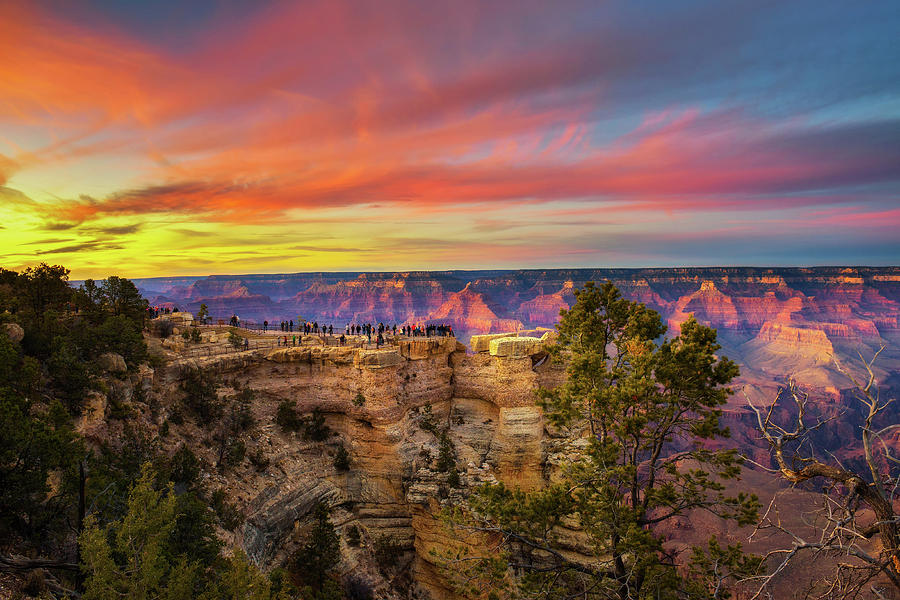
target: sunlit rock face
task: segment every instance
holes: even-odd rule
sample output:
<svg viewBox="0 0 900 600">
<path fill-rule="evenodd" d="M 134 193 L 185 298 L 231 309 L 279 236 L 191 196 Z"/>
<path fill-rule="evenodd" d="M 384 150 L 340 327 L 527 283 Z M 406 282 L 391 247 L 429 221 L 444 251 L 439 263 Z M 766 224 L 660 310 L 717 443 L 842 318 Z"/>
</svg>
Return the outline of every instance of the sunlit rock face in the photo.
<svg viewBox="0 0 900 600">
<path fill-rule="evenodd" d="M 249 452 L 260 453 L 270 462 L 264 470 L 256 470 L 246 462 L 231 473 L 211 473 L 210 486 L 224 488 L 246 517 L 243 526 L 227 539 L 264 567 L 280 564 L 296 546 L 315 504 L 323 501 L 334 507 L 332 520 L 342 529 L 356 523 L 370 544 L 385 535 L 400 545 L 414 586 L 438 598 L 452 598 L 431 551 L 442 551 L 454 545 L 453 535 L 438 518 L 442 503 L 481 483 L 500 481 L 527 489 L 544 485 L 547 444 L 543 414 L 534 399 L 538 386 L 554 386 L 563 380 L 564 368 L 544 359 L 552 335 L 544 331 L 542 337 L 518 336 L 513 331 L 495 339 L 481 352 L 474 352 L 452 337 L 408 339 L 380 348 L 323 346 L 311 335 L 304 345 L 245 351 L 201 358 L 177 358 L 149 375 L 149 396 L 159 403 L 158 421 L 178 407 L 179 384 L 187 368 L 200 368 L 216 374 L 224 384 L 218 394 L 232 394 L 234 385 L 255 390 L 252 410 L 257 424 L 245 441 Z M 326 442 L 312 442 L 295 433 L 287 433 L 273 423 L 278 405 L 287 399 L 303 414 L 321 410 L 333 434 Z M 201 441 L 205 434 L 190 421 L 172 427 L 164 442 L 173 452 L 179 443 L 187 443 L 210 464 L 216 464 L 215 451 Z M 459 488 L 448 485 L 448 473 L 438 470 L 441 430 L 452 442 L 460 479 Z M 367 553 L 345 546 L 343 568 L 376 572 Z M 339 473 L 332 464 L 337 443 L 343 444 L 351 454 L 351 470 Z M 376 575 L 372 575 L 386 598 L 401 597 Z M 96 410 L 101 423 L 105 406 L 98 397 Z M 85 422 L 85 429 L 99 425 Z"/>
</svg>

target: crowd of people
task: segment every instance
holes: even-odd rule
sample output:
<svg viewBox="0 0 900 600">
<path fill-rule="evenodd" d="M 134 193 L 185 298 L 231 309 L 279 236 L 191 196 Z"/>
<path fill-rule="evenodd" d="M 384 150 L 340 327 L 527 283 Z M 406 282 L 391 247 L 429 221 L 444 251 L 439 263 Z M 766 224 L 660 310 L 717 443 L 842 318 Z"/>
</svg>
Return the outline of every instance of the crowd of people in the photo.
<svg viewBox="0 0 900 600">
<path fill-rule="evenodd" d="M 396 339 L 398 335 L 411 338 L 420 337 L 440 337 L 455 336 L 451 325 L 438 324 L 418 325 L 414 326 L 378 323 L 347 324 L 342 333 L 339 328 L 336 336 L 333 324 L 321 325 L 314 321 L 297 322 L 296 326 L 293 320 L 279 322 L 280 332 L 291 334 L 290 338 L 286 335 L 277 337 L 278 345 L 290 346 L 302 345 L 303 335 L 313 335 L 337 339 L 339 347 L 345 345 L 349 336 L 366 336 L 368 345 L 374 342 L 377 349 L 385 344 L 387 336 L 391 336 Z M 269 325 L 268 321 L 264 321 L 263 325 L 264 331 L 268 331 Z"/>
</svg>

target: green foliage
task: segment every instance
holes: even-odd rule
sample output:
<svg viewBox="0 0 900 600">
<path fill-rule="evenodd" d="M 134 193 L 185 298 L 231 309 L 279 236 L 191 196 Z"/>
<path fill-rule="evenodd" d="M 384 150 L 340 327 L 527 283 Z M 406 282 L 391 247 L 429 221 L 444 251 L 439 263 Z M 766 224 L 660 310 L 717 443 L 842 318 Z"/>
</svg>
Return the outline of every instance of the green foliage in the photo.
<svg viewBox="0 0 900 600">
<path fill-rule="evenodd" d="M 217 519 L 217 515 L 209 505 L 195 492 L 186 492 L 176 497 L 175 516 L 175 523 L 171 530 L 167 544 L 166 551 L 172 561 L 176 560 L 178 554 L 184 554 L 192 560 L 207 564 L 213 564 L 219 556 L 222 544 L 215 534 L 215 526 Z"/>
<path fill-rule="evenodd" d="M 351 461 L 349 453 L 343 444 L 340 444 L 337 449 L 333 461 L 334 467 L 339 471 L 348 471 L 351 465 Z"/>
<path fill-rule="evenodd" d="M 226 501 L 226 494 L 224 489 L 218 489 L 212 494 L 210 503 L 214 511 L 218 517 L 221 525 L 226 530 L 233 531 L 243 523 L 243 516 L 234 504 Z"/>
<path fill-rule="evenodd" d="M 209 314 L 208 305 L 204 303 L 201 303 L 200 307 L 197 314 L 197 318 L 200 322 L 205 324 L 209 318 Z"/>
<path fill-rule="evenodd" d="M 277 410 L 275 421 L 283 430 L 293 432 L 299 431 L 303 424 L 303 420 L 300 416 L 296 409 L 294 402 L 288 400 L 284 400 L 279 403 Z"/>
<path fill-rule="evenodd" d="M 357 392 L 352 401 L 354 406 L 361 407 L 365 404 L 366 400 L 365 396 L 361 392 Z"/>
<path fill-rule="evenodd" d="M 290 561 L 290 570 L 297 580 L 310 587 L 313 593 L 319 593 L 327 589 L 326 583 L 332 583 L 331 578 L 340 561 L 340 553 L 339 540 L 335 530 L 329 519 L 329 510 L 325 504 L 319 503 L 314 510 L 314 524 L 304 545 L 294 553 Z"/>
<path fill-rule="evenodd" d="M 456 453 L 452 442 L 446 432 L 442 432 L 439 436 L 439 451 L 436 466 L 437 471 L 447 473 L 456 468 Z"/>
<path fill-rule="evenodd" d="M 170 460 L 169 465 L 169 479 L 177 486 L 188 490 L 196 488 L 199 482 L 202 469 L 202 465 L 199 458 L 196 455 L 187 445 L 181 444 Z"/>
<path fill-rule="evenodd" d="M 436 419 L 433 413 L 432 405 L 429 403 L 422 408 L 419 423 L 419 427 L 423 430 L 431 433 L 438 436 L 438 427 Z"/>
<path fill-rule="evenodd" d="M 137 599 L 158 597 L 165 588 L 165 581 L 171 569 L 170 559 L 166 554 L 166 545 L 176 521 L 176 497 L 171 491 L 165 492 L 154 489 L 154 475 L 148 466 L 129 494 L 126 513 L 121 520 L 112 524 L 106 529 L 101 528 L 93 516 L 88 517 L 85 528 L 79 538 L 85 577 L 84 600 L 110 600 L 121 596 Z"/>
<path fill-rule="evenodd" d="M 239 334 L 233 329 L 229 331 L 228 342 L 236 349 L 241 349 L 244 344 L 244 337 Z"/>
<path fill-rule="evenodd" d="M 332 432 L 325 422 L 325 415 L 317 408 L 305 419 L 304 428 L 304 438 L 314 441 L 319 442 L 327 440 L 330 436 Z"/>
<path fill-rule="evenodd" d="M 147 358 L 147 349 L 140 331 L 136 326 L 136 322 L 124 316 L 114 316 L 105 320 L 95 331 L 98 355 L 101 351 L 119 353 L 124 359 L 130 370 L 135 370 L 139 364 L 146 362 Z"/>
<path fill-rule="evenodd" d="M 397 565 L 399 557 L 404 551 L 403 546 L 394 538 L 388 535 L 382 535 L 374 539 L 373 548 L 373 552 L 375 560 L 382 572 L 385 572 Z"/>
<path fill-rule="evenodd" d="M 344 584 L 344 597 L 348 600 L 374 600 L 374 592 L 371 585 L 359 575 L 351 574 L 346 580 Z"/>
<path fill-rule="evenodd" d="M 194 494 L 175 495 L 171 485 L 160 489 L 156 484 L 157 476 L 147 464 L 129 493 L 126 510 L 122 518 L 102 527 L 93 516 L 88 517 L 85 528 L 79 537 L 83 572 L 85 576 L 83 599 L 88 600 L 112 600 L 122 598 L 137 600 L 163 599 L 172 600 L 208 599 L 255 600 L 285 600 L 290 597 L 282 590 L 273 593 L 271 582 L 238 551 L 225 559 L 219 555 L 220 544 L 216 538 L 209 509 Z"/>
<path fill-rule="evenodd" d="M 189 334 L 190 340 L 194 343 L 200 343 L 202 340 L 200 328 L 194 327 L 190 329 L 190 336 Z"/>
<path fill-rule="evenodd" d="M 270 459 L 266 456 L 261 447 L 257 447 L 248 457 L 251 463 L 258 472 L 265 472 L 270 464 Z"/>
<path fill-rule="evenodd" d="M 220 448 L 218 467 L 221 472 L 239 466 L 243 461 L 246 455 L 246 446 L 242 440 L 236 439 L 225 439 Z"/>
<path fill-rule="evenodd" d="M 739 372 L 735 363 L 717 356 L 716 332 L 690 319 L 682 325 L 681 336 L 656 343 L 666 330 L 658 314 L 642 305 L 623 299 L 611 283 L 597 288 L 591 282 L 576 292 L 576 303 L 561 314 L 559 342 L 553 353 L 567 361 L 567 382 L 552 390 L 541 390 L 539 402 L 549 422 L 576 437 L 586 436 L 588 444 L 581 454 L 564 466 L 558 483 L 531 493 L 496 485 L 477 488 L 461 511 L 448 511 L 448 521 L 517 540 L 501 547 L 520 566 L 514 592 L 544 598 L 707 598 L 713 588 L 727 589 L 729 582 L 759 565 L 757 560 L 745 558 L 739 548 L 711 546 L 705 553 L 698 550 L 686 577 L 664 550 L 660 524 L 695 510 L 705 510 L 742 524 L 752 520 L 759 505 L 754 495 L 725 496 L 723 481 L 739 477 L 741 461 L 733 450 L 712 450 L 704 442 L 727 437 L 730 432 L 720 425 L 721 408 L 731 391 L 726 387 Z M 558 525 L 574 520 L 590 539 L 596 559 L 588 566 L 571 563 L 556 549 Z M 479 561 L 470 561 L 453 577 L 462 582 L 499 573 Z M 699 558 L 712 555 L 716 573 Z"/>
<path fill-rule="evenodd" d="M 142 329 L 147 314 L 148 302 L 142 298 L 134 283 L 127 279 L 114 276 L 110 276 L 100 284 L 101 304 L 116 317 L 122 316 L 127 320 L 139 326 L 138 330 Z"/>
<path fill-rule="evenodd" d="M 217 383 L 215 376 L 210 372 L 198 369 L 188 368 L 182 374 L 180 387 L 184 395 L 182 405 L 202 424 L 210 424 L 221 417 L 223 409 L 222 403 L 219 399 L 216 391 Z"/>
</svg>

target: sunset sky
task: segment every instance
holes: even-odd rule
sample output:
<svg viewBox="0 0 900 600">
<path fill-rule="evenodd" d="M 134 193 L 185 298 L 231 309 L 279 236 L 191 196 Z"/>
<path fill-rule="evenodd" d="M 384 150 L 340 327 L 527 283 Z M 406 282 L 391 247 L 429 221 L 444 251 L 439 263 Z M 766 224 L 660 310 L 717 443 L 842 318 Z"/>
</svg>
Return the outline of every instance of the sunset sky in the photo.
<svg viewBox="0 0 900 600">
<path fill-rule="evenodd" d="M 41 262 L 68 265 L 76 278 L 117 274 L 135 277 L 229 273 L 589 266 L 899 264 L 900 244 L 900 1 L 607 2 L 430 0 L 353 2 L 33 2 L 0 0 L 0 266 L 16 269 Z"/>
</svg>

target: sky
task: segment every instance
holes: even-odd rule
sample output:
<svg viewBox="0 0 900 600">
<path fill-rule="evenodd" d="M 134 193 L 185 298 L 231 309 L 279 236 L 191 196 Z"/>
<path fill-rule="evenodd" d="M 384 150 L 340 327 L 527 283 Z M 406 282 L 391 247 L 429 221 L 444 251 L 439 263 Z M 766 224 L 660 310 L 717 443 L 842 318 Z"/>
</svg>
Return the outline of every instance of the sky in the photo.
<svg viewBox="0 0 900 600">
<path fill-rule="evenodd" d="M 407 0 L 270 2 L 92 1 L 29 2 L 0 0 L 0 266 L 17 269 L 43 262 L 67 265 L 75 277 L 194 275 L 267 272 L 715 265 L 897 265 L 900 245 L 900 1 L 535 1 Z"/>
</svg>

